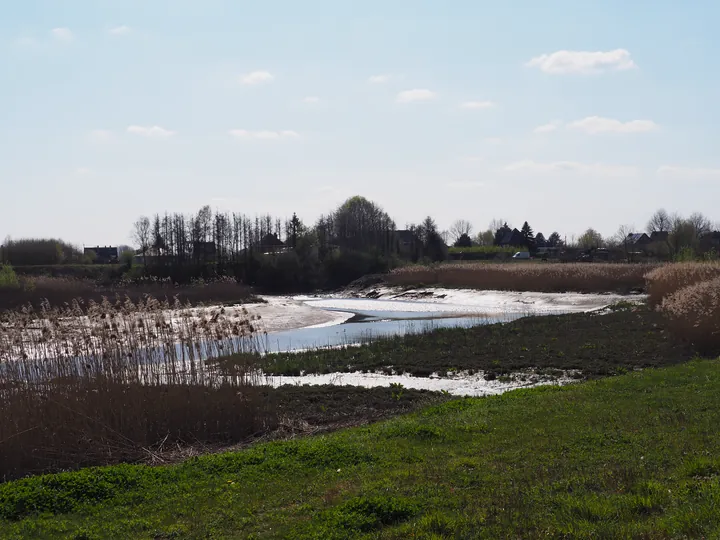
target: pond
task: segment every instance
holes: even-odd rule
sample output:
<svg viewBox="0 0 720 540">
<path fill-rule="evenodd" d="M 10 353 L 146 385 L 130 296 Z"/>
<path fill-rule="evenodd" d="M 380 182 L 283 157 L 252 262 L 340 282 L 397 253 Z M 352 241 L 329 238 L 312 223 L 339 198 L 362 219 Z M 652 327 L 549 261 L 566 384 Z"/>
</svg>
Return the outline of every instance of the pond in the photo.
<svg viewBox="0 0 720 540">
<path fill-rule="evenodd" d="M 320 325 L 280 331 L 270 332 L 261 339 L 261 346 L 265 352 L 284 352 L 324 347 L 335 347 L 363 343 L 383 337 L 428 331 L 439 328 L 466 327 L 510 321 L 526 316 L 556 314 L 588 311 L 601 308 L 616 301 L 618 297 L 611 295 L 593 295 L 495 292 L 489 291 L 437 291 L 432 291 L 432 296 L 416 296 L 412 298 L 393 296 L 374 298 L 322 297 L 296 297 L 294 301 L 316 309 L 340 314 L 339 324 Z"/>
</svg>

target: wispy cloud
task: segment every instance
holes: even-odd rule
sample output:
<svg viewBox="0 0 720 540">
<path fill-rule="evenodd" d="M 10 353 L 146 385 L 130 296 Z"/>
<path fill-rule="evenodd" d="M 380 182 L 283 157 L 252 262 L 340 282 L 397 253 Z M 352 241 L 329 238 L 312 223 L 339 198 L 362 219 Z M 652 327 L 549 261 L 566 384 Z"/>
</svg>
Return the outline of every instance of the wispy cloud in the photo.
<svg viewBox="0 0 720 540">
<path fill-rule="evenodd" d="M 659 126 L 655 122 L 648 120 L 634 120 L 625 122 L 615 119 L 592 116 L 568 124 L 568 128 L 583 131 L 589 134 L 610 133 L 644 133 L 658 130 Z"/>
<path fill-rule="evenodd" d="M 127 127 L 127 132 L 133 134 L 151 138 L 168 138 L 176 134 L 176 132 L 157 126 L 146 126 L 132 125 Z"/>
<path fill-rule="evenodd" d="M 230 135 L 235 138 L 245 140 L 272 140 L 295 139 L 299 138 L 299 134 L 295 131 L 289 130 L 276 131 L 268 130 L 252 131 L 240 129 L 234 129 L 229 131 Z"/>
<path fill-rule="evenodd" d="M 80 167 L 75 170 L 76 175 L 80 176 L 84 176 L 88 175 L 92 173 L 91 169 L 87 167 Z"/>
<path fill-rule="evenodd" d="M 68 28 L 64 27 L 59 27 L 51 30 L 51 34 L 56 40 L 64 42 L 70 42 L 74 40 L 74 35 L 72 31 Z"/>
<path fill-rule="evenodd" d="M 424 102 L 433 100 L 437 97 L 436 93 L 427 89 L 414 89 L 400 92 L 397 96 L 396 101 L 399 103 Z"/>
<path fill-rule="evenodd" d="M 503 140 L 499 137 L 487 137 L 483 139 L 484 144 L 489 144 L 494 145 L 501 144 Z"/>
<path fill-rule="evenodd" d="M 475 110 L 492 108 L 496 106 L 496 102 L 490 101 L 485 100 L 483 101 L 468 101 L 461 104 L 460 107 L 464 109 L 468 109 Z"/>
<path fill-rule="evenodd" d="M 369 77 L 368 82 L 371 84 L 383 84 L 391 80 L 392 76 L 393 75 L 385 74 L 382 74 L 378 75 L 374 75 Z"/>
<path fill-rule="evenodd" d="M 720 179 L 720 168 L 695 167 L 679 166 L 664 165 L 658 168 L 657 173 L 663 176 L 675 178 L 680 180 L 709 179 Z"/>
<path fill-rule="evenodd" d="M 250 85 L 248 86 L 264 84 L 274 81 L 274 76 L 270 72 L 266 71 L 253 71 L 255 72 L 248 73 L 241 76 L 240 81 L 243 85 Z"/>
<path fill-rule="evenodd" d="M 538 134 L 543 133 L 547 133 L 555 131 L 562 126 L 562 122 L 558 121 L 553 121 L 546 124 L 536 127 L 533 131 Z"/>
<path fill-rule="evenodd" d="M 523 160 L 504 166 L 501 170 L 508 173 L 543 174 L 556 174 L 567 173 L 585 175 L 618 176 L 633 176 L 638 173 L 637 168 L 630 166 L 597 163 L 586 163 L 570 161 L 538 162 L 531 160 Z"/>
<path fill-rule="evenodd" d="M 123 25 L 119 25 L 121 26 L 114 27 L 108 30 L 111 35 L 119 36 L 129 35 L 132 31 L 132 30 L 129 26 Z"/>
<path fill-rule="evenodd" d="M 627 70 L 637 67 L 629 52 L 623 48 L 609 51 L 576 51 L 562 50 L 547 54 L 543 54 L 530 60 L 525 66 L 536 67 L 549 74 L 563 74 L 578 73 L 585 74 L 616 70 Z"/>
<path fill-rule="evenodd" d="M 303 99 L 303 102 L 307 104 L 317 104 L 320 102 L 320 98 L 316 96 L 308 96 Z"/>
</svg>

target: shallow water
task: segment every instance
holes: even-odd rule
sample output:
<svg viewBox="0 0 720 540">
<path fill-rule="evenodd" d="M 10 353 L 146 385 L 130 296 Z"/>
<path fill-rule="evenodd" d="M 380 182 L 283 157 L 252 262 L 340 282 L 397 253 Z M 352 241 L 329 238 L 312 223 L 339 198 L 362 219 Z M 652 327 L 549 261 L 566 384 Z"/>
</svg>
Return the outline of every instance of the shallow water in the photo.
<svg viewBox="0 0 720 540">
<path fill-rule="evenodd" d="M 440 328 L 467 327 L 504 321 L 508 319 L 482 317 L 478 316 L 456 316 L 448 317 L 445 313 L 426 312 L 380 312 L 365 311 L 354 314 L 347 322 L 334 326 L 314 327 L 269 333 L 260 340 L 265 352 L 284 352 L 314 348 L 342 346 L 368 342 L 383 337 L 428 331 Z"/>
</svg>

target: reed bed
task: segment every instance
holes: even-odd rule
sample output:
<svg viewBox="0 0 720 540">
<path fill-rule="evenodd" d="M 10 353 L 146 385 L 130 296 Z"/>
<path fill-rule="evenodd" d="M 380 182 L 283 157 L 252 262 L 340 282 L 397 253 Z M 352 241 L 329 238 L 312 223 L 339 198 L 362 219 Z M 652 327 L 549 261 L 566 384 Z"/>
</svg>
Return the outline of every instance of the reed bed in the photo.
<svg viewBox="0 0 720 540">
<path fill-rule="evenodd" d="M 614 292 L 624 293 L 644 288 L 644 275 L 655 266 L 636 264 L 571 263 L 565 264 L 512 263 L 500 264 L 476 263 L 457 263 L 434 266 L 414 266 L 397 269 L 387 277 L 387 282 L 392 285 L 406 286 L 413 285 L 437 285 L 485 290 L 531 291 L 540 292 L 570 292 L 591 293 Z"/>
<path fill-rule="evenodd" d="M 31 307 L 3 314 L 0 321 L 0 480 L 63 469 L 145 459 L 162 460 L 161 450 L 184 444 L 233 443 L 277 425 L 274 407 L 258 382 L 255 367 L 239 365 L 234 371 L 220 375 L 207 368 L 204 359 L 214 356 L 249 352 L 256 349 L 259 320 L 227 315 L 223 308 L 199 310 L 146 297 L 142 302 L 75 302 L 60 308 L 44 304 L 37 310 Z"/>
<path fill-rule="evenodd" d="M 648 273 L 646 277 L 649 302 L 653 305 L 659 306 L 664 299 L 672 295 L 679 290 L 697 283 L 714 279 L 720 276 L 720 262 L 686 262 L 663 265 Z"/>
<path fill-rule="evenodd" d="M 701 281 L 680 289 L 663 299 L 658 308 L 671 320 L 671 328 L 673 332 L 694 345 L 702 352 L 708 354 L 720 354 L 720 276 L 709 280 Z"/>
<path fill-rule="evenodd" d="M 20 281 L 17 287 L 0 287 L 0 310 L 20 310 L 29 303 L 37 308 L 44 302 L 57 306 L 71 303 L 75 300 L 102 302 L 103 298 L 120 299 L 130 298 L 134 302 L 138 302 L 148 295 L 158 298 L 172 299 L 177 298 L 183 303 L 190 302 L 194 304 L 205 303 L 240 303 L 258 300 L 251 293 L 249 288 L 229 278 L 221 278 L 210 281 L 197 281 L 188 285 L 178 285 L 169 280 L 150 278 L 132 282 L 119 282 L 108 285 L 101 285 L 92 280 L 63 277 L 54 277 L 40 276 L 36 277 L 20 276 Z"/>
</svg>

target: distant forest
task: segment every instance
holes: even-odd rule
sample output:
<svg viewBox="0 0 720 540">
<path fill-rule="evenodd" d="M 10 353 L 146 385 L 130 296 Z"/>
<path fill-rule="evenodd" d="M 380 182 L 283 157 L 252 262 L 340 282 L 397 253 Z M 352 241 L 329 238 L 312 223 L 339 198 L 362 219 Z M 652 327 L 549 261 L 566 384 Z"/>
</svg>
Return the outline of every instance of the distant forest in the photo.
<svg viewBox="0 0 720 540">
<path fill-rule="evenodd" d="M 632 226 L 622 225 L 614 237 L 604 238 L 592 228 L 569 241 L 555 231 L 547 235 L 537 232 L 526 222 L 518 229 L 510 227 L 504 220 L 493 220 L 487 230 L 475 234 L 469 221 L 458 219 L 448 231 L 440 231 L 432 216 L 399 230 L 394 221 L 378 204 L 356 195 L 310 225 L 296 215 L 283 219 L 267 215 L 251 217 L 245 214 L 215 212 L 206 205 L 195 214 L 167 213 L 141 217 L 132 224 L 130 235 L 133 246 L 119 246 L 115 257 L 105 259 L 103 255 L 54 239 L 7 239 L 0 248 L 0 261 L 21 267 L 115 263 L 106 273 L 105 279 L 137 280 L 159 278 L 181 283 L 230 276 L 240 282 L 268 292 L 287 292 L 339 287 L 365 275 L 385 272 L 401 263 L 442 261 L 450 257 L 486 258 L 507 257 L 515 250 L 568 249 L 591 250 L 608 247 L 626 255 L 637 249 L 633 244 L 643 239 Z M 658 210 L 647 225 L 647 233 L 664 240 L 653 244 L 654 256 L 665 259 L 682 257 L 691 258 L 702 252 L 707 253 L 720 233 L 715 233 L 710 220 L 697 213 L 685 218 Z"/>
</svg>

